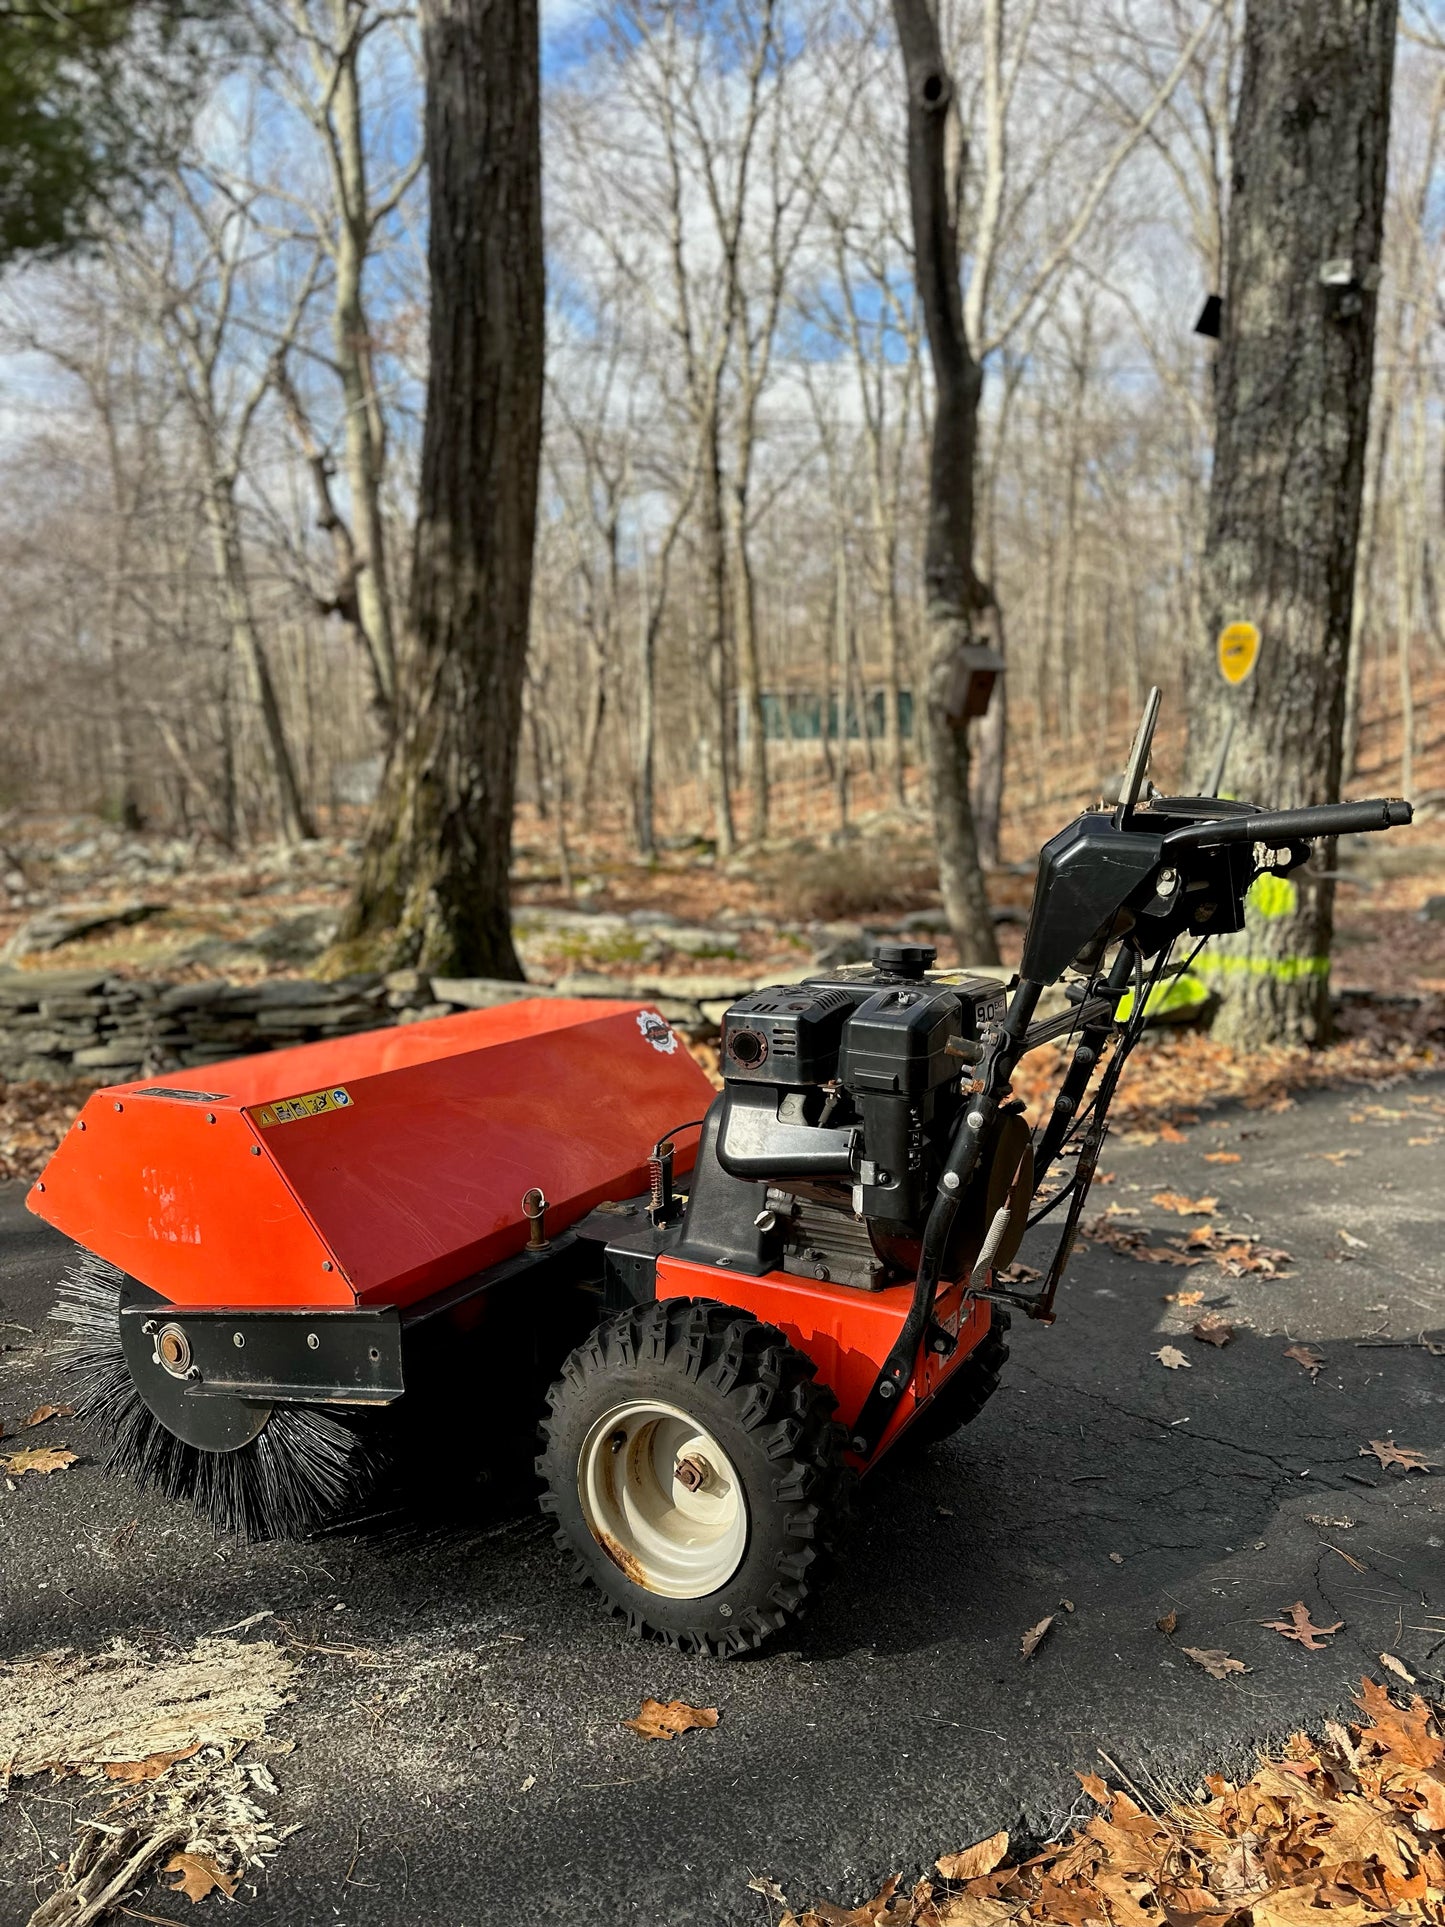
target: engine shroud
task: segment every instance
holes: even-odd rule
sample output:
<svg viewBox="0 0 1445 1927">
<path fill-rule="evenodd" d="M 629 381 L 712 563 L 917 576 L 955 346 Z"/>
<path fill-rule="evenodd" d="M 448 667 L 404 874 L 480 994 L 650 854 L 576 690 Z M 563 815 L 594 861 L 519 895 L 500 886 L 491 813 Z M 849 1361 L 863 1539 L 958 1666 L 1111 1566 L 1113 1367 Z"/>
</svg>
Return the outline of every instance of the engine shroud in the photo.
<svg viewBox="0 0 1445 1927">
<path fill-rule="evenodd" d="M 1006 999 L 1004 984 L 986 977 L 928 971 L 934 952 L 922 947 L 883 944 L 870 965 L 756 991 L 734 1003 L 723 1017 L 721 1063 L 726 1088 L 709 1113 L 676 1255 L 757 1275 L 773 1269 L 870 1290 L 884 1289 L 909 1271 L 985 1027 L 1002 1018 Z M 959 1251 L 982 1244 L 985 1201 L 999 1186 L 982 1171 Z"/>
</svg>

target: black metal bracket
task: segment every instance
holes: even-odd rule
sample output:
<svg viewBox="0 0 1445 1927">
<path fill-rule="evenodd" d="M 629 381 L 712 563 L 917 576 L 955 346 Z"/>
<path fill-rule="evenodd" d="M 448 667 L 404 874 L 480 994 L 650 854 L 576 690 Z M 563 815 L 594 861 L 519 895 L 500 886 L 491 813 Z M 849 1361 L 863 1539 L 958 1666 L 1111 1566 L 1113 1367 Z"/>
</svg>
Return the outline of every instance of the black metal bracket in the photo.
<svg viewBox="0 0 1445 1927">
<path fill-rule="evenodd" d="M 400 1317 L 396 1308 L 295 1311 L 244 1307 L 199 1309 L 172 1304 L 123 1304 L 120 1314 L 122 1344 L 138 1383 L 189 1399 L 227 1399 L 268 1405 L 288 1402 L 380 1406 L 394 1402 L 404 1392 Z"/>
</svg>

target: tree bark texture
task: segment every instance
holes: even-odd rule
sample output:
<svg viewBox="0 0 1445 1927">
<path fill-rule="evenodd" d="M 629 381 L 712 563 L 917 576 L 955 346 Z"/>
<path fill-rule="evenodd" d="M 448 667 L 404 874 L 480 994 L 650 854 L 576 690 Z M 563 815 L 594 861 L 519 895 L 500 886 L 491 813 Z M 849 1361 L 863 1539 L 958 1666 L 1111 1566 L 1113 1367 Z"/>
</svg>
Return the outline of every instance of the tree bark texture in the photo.
<svg viewBox="0 0 1445 1927">
<path fill-rule="evenodd" d="M 1269 806 L 1290 808 L 1339 798 L 1352 601 L 1368 424 L 1396 21 L 1396 0 L 1251 0 L 1246 13 L 1241 89 L 1234 129 L 1226 295 L 1217 380 L 1217 434 L 1203 571 L 1206 632 L 1191 658 L 1190 763 L 1196 779 L 1211 765 L 1230 714 L 1236 719 L 1224 791 Z M 1244 933 L 1211 946 L 1204 960 L 1224 1001 L 1217 1029 L 1236 1046 L 1324 1041 L 1328 1028 L 1333 885 L 1299 876 L 1255 893 Z M 1257 624 L 1262 641 L 1254 674 L 1238 689 L 1223 684 L 1215 665 L 1216 637 L 1234 620 Z"/>
<path fill-rule="evenodd" d="M 907 154 L 917 282 L 927 329 L 935 386 L 931 449 L 925 583 L 928 646 L 923 734 L 943 902 L 961 961 L 997 963 L 998 950 L 979 863 L 970 796 L 968 729 L 950 719 L 947 703 L 959 649 L 976 641 L 977 624 L 990 599 L 974 568 L 975 474 L 982 375 L 964 328 L 955 228 L 947 189 L 946 136 L 952 87 L 929 0 L 892 0 L 907 85 Z"/>
<path fill-rule="evenodd" d="M 510 934 L 509 858 L 528 631 L 542 414 L 544 322 L 537 0 L 423 0 L 421 14 L 426 77 L 426 155 L 430 185 L 430 360 L 414 557 L 410 649 L 400 732 L 392 747 L 342 942 L 365 940 L 379 960 L 448 974 L 522 977 Z"/>
</svg>

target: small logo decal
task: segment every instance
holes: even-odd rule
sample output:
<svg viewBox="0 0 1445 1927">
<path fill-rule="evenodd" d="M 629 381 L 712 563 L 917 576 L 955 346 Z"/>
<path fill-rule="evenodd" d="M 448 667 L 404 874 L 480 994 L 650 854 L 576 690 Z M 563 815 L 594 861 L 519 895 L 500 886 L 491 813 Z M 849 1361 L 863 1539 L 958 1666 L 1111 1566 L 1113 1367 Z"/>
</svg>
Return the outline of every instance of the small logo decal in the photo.
<svg viewBox="0 0 1445 1927">
<path fill-rule="evenodd" d="M 658 1012 L 644 1010 L 637 1015 L 638 1028 L 644 1040 L 660 1053 L 673 1054 L 678 1047 L 678 1038 Z"/>
<path fill-rule="evenodd" d="M 350 1107 L 354 1101 L 343 1086 L 270 1103 L 251 1110 L 250 1115 L 261 1128 L 297 1121 Z"/>
</svg>

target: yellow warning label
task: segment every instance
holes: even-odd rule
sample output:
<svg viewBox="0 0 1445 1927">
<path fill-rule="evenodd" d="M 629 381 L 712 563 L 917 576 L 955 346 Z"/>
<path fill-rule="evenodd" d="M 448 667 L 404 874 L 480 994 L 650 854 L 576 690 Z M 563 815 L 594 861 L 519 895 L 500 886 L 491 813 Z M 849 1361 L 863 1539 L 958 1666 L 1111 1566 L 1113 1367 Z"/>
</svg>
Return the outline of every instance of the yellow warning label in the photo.
<svg viewBox="0 0 1445 1927">
<path fill-rule="evenodd" d="M 256 1123 L 263 1128 L 296 1121 L 329 1112 L 343 1110 L 350 1107 L 353 1101 L 348 1091 L 342 1086 L 277 1101 L 251 1110 L 250 1114 Z"/>
<path fill-rule="evenodd" d="M 1255 664 L 1260 648 L 1260 633 L 1256 625 L 1248 621 L 1235 621 L 1223 628 L 1218 637 L 1218 663 L 1222 675 L 1229 684 L 1240 684 L 1247 678 Z"/>
</svg>

